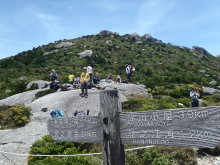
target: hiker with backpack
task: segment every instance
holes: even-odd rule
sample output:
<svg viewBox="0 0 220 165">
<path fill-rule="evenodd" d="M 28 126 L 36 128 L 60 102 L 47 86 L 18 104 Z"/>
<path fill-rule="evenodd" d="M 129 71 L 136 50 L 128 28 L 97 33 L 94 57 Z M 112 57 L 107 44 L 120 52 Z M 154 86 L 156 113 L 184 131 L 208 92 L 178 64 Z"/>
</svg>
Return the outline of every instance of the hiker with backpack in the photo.
<svg viewBox="0 0 220 165">
<path fill-rule="evenodd" d="M 51 84 L 50 82 L 50 89 L 53 89 L 57 91 L 60 87 L 59 81 L 55 80 L 52 80 Z"/>
<path fill-rule="evenodd" d="M 82 71 L 80 78 L 81 88 L 82 93 L 80 94 L 82 98 L 83 97 L 85 96 L 87 99 L 88 95 L 88 83 L 90 79 L 90 76 L 88 72 L 87 74 L 87 69 L 85 66 L 83 69 L 83 73 Z M 84 92 L 85 90 L 85 94 Z"/>
<path fill-rule="evenodd" d="M 125 67 L 127 78 L 128 83 L 131 83 L 131 76 L 134 70 L 135 70 L 134 67 L 133 67 L 130 65 L 126 64 L 126 69 Z"/>
<path fill-rule="evenodd" d="M 199 99 L 200 95 L 195 89 L 194 87 L 190 93 L 191 103 L 192 107 L 199 107 Z"/>
<path fill-rule="evenodd" d="M 58 79 L 58 75 L 55 69 L 52 69 L 52 72 L 50 74 L 50 79 L 51 81 L 56 80 Z"/>
</svg>

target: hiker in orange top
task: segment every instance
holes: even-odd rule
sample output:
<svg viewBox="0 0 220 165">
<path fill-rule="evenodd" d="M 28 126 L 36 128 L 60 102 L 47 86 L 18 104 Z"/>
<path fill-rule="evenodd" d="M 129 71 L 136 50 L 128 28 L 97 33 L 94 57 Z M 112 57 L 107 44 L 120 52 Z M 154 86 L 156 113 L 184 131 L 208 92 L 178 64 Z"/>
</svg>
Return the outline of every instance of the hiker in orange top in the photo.
<svg viewBox="0 0 220 165">
<path fill-rule="evenodd" d="M 82 93 L 80 94 L 82 98 L 83 97 L 85 96 L 87 99 L 88 95 L 87 86 L 88 81 L 89 83 L 90 77 L 89 73 L 87 73 L 87 69 L 86 67 L 83 68 L 83 72 L 81 73 L 80 80 Z M 84 92 L 85 89 L 85 94 Z"/>
</svg>

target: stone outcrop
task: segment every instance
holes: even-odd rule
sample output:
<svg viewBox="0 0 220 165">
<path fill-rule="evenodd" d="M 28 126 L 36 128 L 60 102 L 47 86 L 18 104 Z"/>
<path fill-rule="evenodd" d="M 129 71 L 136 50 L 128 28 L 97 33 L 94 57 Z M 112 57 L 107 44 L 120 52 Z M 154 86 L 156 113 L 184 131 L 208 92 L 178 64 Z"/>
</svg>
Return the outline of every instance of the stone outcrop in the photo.
<svg viewBox="0 0 220 165">
<path fill-rule="evenodd" d="M 211 55 L 207 50 L 201 47 L 197 46 L 193 46 L 192 49 L 193 50 L 195 50 L 203 54 L 210 55 Z"/>
<path fill-rule="evenodd" d="M 209 85 L 213 87 L 217 85 L 217 81 L 213 81 L 215 80 L 211 81 L 210 80 Z"/>
<path fill-rule="evenodd" d="M 93 50 L 86 50 L 82 52 L 77 54 L 78 56 L 82 58 L 87 56 L 91 56 L 93 52 L 91 51 Z"/>
<path fill-rule="evenodd" d="M 207 87 L 203 87 L 203 93 L 206 94 L 211 94 L 209 95 L 216 94 L 220 94 L 220 90 L 212 88 Z"/>
<path fill-rule="evenodd" d="M 48 81 L 38 80 L 40 81 L 33 81 L 29 83 L 28 82 L 27 89 L 29 89 L 30 88 L 32 84 L 37 84 L 39 88 L 40 89 L 44 87 L 46 83 L 47 84 L 50 82 Z"/>
<path fill-rule="evenodd" d="M 75 43 L 69 42 L 62 42 L 58 44 L 54 47 L 57 48 L 65 48 L 73 45 Z"/>
<path fill-rule="evenodd" d="M 42 89 L 38 89 L 25 92 L 14 95 L 1 100 L 0 101 L 0 105 L 7 105 L 22 104 L 26 104 L 31 103 L 34 99 L 35 98 L 35 94 L 39 92 L 40 91 L 46 90 L 49 88 L 46 88 Z"/>
<path fill-rule="evenodd" d="M 58 53 L 60 51 L 57 49 L 50 52 L 46 52 L 42 55 L 45 56 L 55 53 Z"/>
</svg>

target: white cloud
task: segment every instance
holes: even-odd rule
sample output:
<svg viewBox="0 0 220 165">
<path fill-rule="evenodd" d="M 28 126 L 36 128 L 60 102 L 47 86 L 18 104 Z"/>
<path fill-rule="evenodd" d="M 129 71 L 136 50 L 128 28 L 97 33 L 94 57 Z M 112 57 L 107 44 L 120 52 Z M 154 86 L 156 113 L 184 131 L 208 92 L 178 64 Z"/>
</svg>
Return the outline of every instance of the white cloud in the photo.
<svg viewBox="0 0 220 165">
<path fill-rule="evenodd" d="M 138 15 L 137 24 L 137 31 L 141 33 L 149 32 L 156 29 L 154 28 L 161 23 L 160 22 L 165 18 L 165 17 L 172 9 L 174 7 L 174 3 L 169 3 L 169 1 L 159 0 L 151 0 L 142 4 Z"/>
</svg>

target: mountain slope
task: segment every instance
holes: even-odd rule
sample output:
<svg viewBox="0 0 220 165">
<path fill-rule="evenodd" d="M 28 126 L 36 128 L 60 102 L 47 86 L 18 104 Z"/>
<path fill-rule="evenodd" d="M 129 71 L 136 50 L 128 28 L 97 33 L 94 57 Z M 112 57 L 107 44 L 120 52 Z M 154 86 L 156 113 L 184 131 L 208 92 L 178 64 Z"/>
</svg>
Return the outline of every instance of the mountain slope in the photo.
<svg viewBox="0 0 220 165">
<path fill-rule="evenodd" d="M 102 78 L 106 78 L 109 73 L 112 73 L 114 79 L 119 73 L 125 80 L 125 64 L 127 63 L 135 66 L 136 70 L 133 75 L 134 82 L 138 82 L 144 84 L 148 87 L 167 85 L 174 83 L 202 83 L 206 85 L 212 80 L 218 80 L 220 76 L 219 70 L 220 68 L 220 59 L 213 56 L 203 49 L 198 47 L 194 47 L 191 49 L 185 47 L 175 46 L 171 44 L 166 44 L 159 40 L 152 37 L 148 34 L 143 36 L 139 36 L 136 34 L 127 34 L 122 36 L 118 34 L 107 31 L 103 31 L 96 35 L 83 36 L 83 37 L 74 39 L 59 41 L 45 45 L 20 53 L 15 56 L 0 60 L 0 99 L 12 94 L 15 94 L 17 89 L 24 88 L 26 82 L 39 79 L 48 80 L 51 69 L 57 69 L 61 82 L 66 82 L 68 74 L 72 72 L 76 75 L 81 73 L 81 69 L 89 64 L 91 64 L 95 71 L 100 72 Z M 19 82 L 18 78 L 26 75 L 25 81 Z M 83 53 L 86 57 L 80 57 Z M 8 89 L 8 93 L 4 92 Z"/>
</svg>

